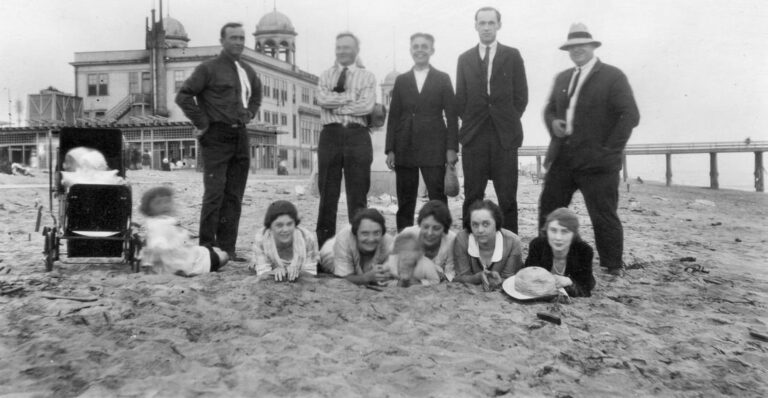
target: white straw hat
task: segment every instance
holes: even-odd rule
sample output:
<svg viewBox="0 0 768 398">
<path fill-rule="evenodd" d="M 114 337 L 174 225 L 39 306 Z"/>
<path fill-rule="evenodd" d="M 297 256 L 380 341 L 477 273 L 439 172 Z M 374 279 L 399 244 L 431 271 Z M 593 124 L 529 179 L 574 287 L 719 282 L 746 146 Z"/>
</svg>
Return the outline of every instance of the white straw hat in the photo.
<svg viewBox="0 0 768 398">
<path fill-rule="evenodd" d="M 558 295 L 559 291 L 556 285 L 556 279 L 550 272 L 543 268 L 539 267 L 526 267 L 517 272 L 517 274 L 505 280 L 502 285 L 502 289 L 512 297 L 518 300 L 531 300 L 544 298 Z"/>
<path fill-rule="evenodd" d="M 588 30 L 587 26 L 582 23 L 575 23 L 571 25 L 567 38 L 567 41 L 559 47 L 562 50 L 567 51 L 568 47 L 576 45 L 587 44 L 592 44 L 596 47 L 601 46 L 601 42 L 594 40 Z"/>
</svg>

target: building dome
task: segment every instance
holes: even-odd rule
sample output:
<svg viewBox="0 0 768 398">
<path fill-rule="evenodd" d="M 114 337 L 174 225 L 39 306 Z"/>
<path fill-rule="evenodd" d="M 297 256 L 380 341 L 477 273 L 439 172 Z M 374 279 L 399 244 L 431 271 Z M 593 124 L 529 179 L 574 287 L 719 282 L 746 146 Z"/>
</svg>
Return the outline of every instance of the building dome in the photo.
<svg viewBox="0 0 768 398">
<path fill-rule="evenodd" d="M 286 15 L 281 13 L 274 9 L 273 11 L 263 16 L 259 21 L 256 27 L 256 34 L 267 33 L 295 33 L 295 29 L 291 21 Z"/>
<path fill-rule="evenodd" d="M 163 28 L 165 31 L 165 42 L 168 48 L 186 48 L 189 41 L 187 34 L 183 25 L 177 20 L 168 16 L 168 17 L 163 18 Z"/>
<path fill-rule="evenodd" d="M 400 73 L 398 71 L 394 70 L 389 73 L 386 76 L 382 84 L 383 85 L 394 85 L 395 83 L 396 78 L 398 77 Z"/>
</svg>

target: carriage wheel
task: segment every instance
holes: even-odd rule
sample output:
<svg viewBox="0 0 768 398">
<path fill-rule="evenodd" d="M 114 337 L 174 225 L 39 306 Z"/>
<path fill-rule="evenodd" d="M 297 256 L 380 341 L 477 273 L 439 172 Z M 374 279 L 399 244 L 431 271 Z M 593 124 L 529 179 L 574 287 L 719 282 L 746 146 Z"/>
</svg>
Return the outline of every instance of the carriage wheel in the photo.
<svg viewBox="0 0 768 398">
<path fill-rule="evenodd" d="M 43 232 L 44 236 L 44 248 L 45 260 L 46 272 L 52 271 L 54 262 L 58 259 L 58 244 L 55 229 L 46 227 Z"/>
</svg>

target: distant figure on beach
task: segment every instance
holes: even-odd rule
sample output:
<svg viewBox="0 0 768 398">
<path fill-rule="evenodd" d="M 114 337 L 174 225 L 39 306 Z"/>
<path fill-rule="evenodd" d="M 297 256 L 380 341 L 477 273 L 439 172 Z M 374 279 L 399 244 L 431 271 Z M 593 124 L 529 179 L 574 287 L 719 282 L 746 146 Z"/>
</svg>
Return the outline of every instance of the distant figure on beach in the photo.
<svg viewBox="0 0 768 398">
<path fill-rule="evenodd" d="M 547 161 L 551 164 L 546 174 L 539 204 L 539 228 L 543 231 L 547 215 L 559 207 L 568 207 L 575 191 L 580 190 L 583 196 L 593 225 L 600 264 L 608 273 L 619 275 L 623 266 L 623 228 L 617 213 L 622 153 L 633 129 L 639 123 L 639 112 L 626 76 L 616 67 L 603 63 L 594 56 L 594 52 L 602 43 L 593 39 L 586 26 L 580 23 L 571 25 L 567 40 L 559 49 L 568 52 L 576 67 L 562 72 L 556 77 L 552 91 L 545 109 L 545 119 L 551 138 Z"/>
<path fill-rule="evenodd" d="M 321 121 L 323 128 L 320 133 L 317 151 L 318 163 L 318 186 L 320 197 L 316 230 L 318 242 L 321 246 L 330 238 L 336 234 L 336 219 L 343 171 L 345 186 L 348 217 L 351 221 L 357 211 L 367 207 L 367 197 L 370 186 L 370 173 L 373 156 L 372 142 L 366 116 L 372 112 L 376 98 L 376 82 L 374 74 L 362 67 L 358 60 L 360 45 L 358 38 L 350 32 L 344 32 L 337 35 L 335 47 L 336 61 L 334 65 L 319 76 L 317 101 L 321 109 Z"/>
<path fill-rule="evenodd" d="M 406 233 L 418 236 L 424 256 L 434 263 L 442 280 L 452 281 L 455 276 L 454 258 L 453 249 L 456 236 L 455 232 L 451 230 L 452 220 L 449 208 L 442 200 L 430 200 L 420 210 L 417 219 L 417 225 L 403 229 L 400 234 Z"/>
<path fill-rule="evenodd" d="M 251 66 L 241 60 L 241 54 L 244 48 L 245 33 L 241 23 L 227 23 L 220 29 L 220 41 L 222 48 L 220 55 L 197 66 L 192 74 L 183 84 L 176 97 L 176 102 L 194 126 L 194 133 L 202 148 L 204 190 L 201 211 L 199 233 L 200 244 L 218 246 L 227 252 L 233 261 L 243 261 L 235 253 L 243 198 L 250 166 L 250 146 L 246 126 L 260 109 L 262 93 L 261 83 Z"/>
<path fill-rule="evenodd" d="M 458 60 L 456 80 L 456 110 L 462 121 L 458 139 L 462 146 L 462 163 L 464 179 L 464 199 L 462 217 L 467 221 L 469 205 L 483 199 L 488 180 L 492 180 L 504 218 L 504 225 L 497 225 L 514 233 L 518 231 L 518 206 L 517 201 L 518 171 L 518 149 L 523 143 L 523 131 L 520 119 L 528 104 L 528 87 L 523 59 L 517 49 L 497 43 L 497 32 L 502 26 L 500 13 L 496 8 L 482 7 L 475 13 L 475 29 L 478 33 L 480 43 L 462 54 Z"/>
<path fill-rule="evenodd" d="M 145 233 L 146 242 L 139 256 L 143 265 L 150 267 L 154 273 L 165 274 L 174 274 L 184 276 L 194 276 L 217 271 L 229 261 L 229 255 L 220 248 L 211 246 L 198 246 L 192 240 L 188 231 L 181 227 L 175 216 L 176 211 L 171 187 L 160 186 L 149 189 L 142 196 L 139 211 L 146 217 L 143 228 Z"/>
<path fill-rule="evenodd" d="M 359 210 L 351 220 L 351 225 L 345 227 L 334 237 L 326 241 L 320 252 L 320 267 L 323 272 L 345 278 L 354 284 L 375 284 L 392 278 L 392 273 L 386 266 L 393 242 L 392 237 L 386 234 L 385 219 L 377 209 L 365 208 Z"/>
<path fill-rule="evenodd" d="M 748 136 L 745 140 L 745 145 L 750 145 L 751 143 L 751 138 L 749 137 Z"/>
<path fill-rule="evenodd" d="M 525 262 L 525 267 L 541 267 L 555 275 L 558 287 L 565 287 L 566 292 L 572 297 L 589 297 L 595 285 L 595 281 L 592 270 L 593 249 L 579 236 L 579 219 L 573 212 L 566 208 L 559 208 L 548 215 L 545 221 L 543 235 L 535 238 L 529 244 L 528 256 Z"/>
<path fill-rule="evenodd" d="M 637 182 L 641 184 L 644 184 L 644 181 L 639 175 L 636 179 Z"/>
<path fill-rule="evenodd" d="M 434 52 L 434 37 L 426 33 L 414 33 L 410 39 L 410 52 L 414 62 L 412 70 L 398 76 L 395 80 L 388 118 L 385 148 L 387 166 L 395 171 L 398 208 L 396 219 L 398 232 L 412 225 L 419 189 L 419 172 L 421 172 L 429 199 L 447 202 L 444 185 L 446 166 L 453 167 L 457 162 L 458 141 L 457 137 L 458 121 L 455 109 L 453 88 L 449 75 L 433 67 L 429 61 Z"/>
<path fill-rule="evenodd" d="M 274 275 L 275 281 L 294 281 L 302 274 L 313 276 L 317 274 L 318 249 L 314 234 L 299 225 L 300 221 L 296 207 L 290 201 L 278 200 L 268 206 L 264 219 L 264 228 L 257 232 L 252 248 L 252 262 L 248 268 L 256 272 L 260 279 Z"/>
<path fill-rule="evenodd" d="M 522 245 L 518 236 L 509 230 L 502 228 L 503 222 L 503 216 L 500 208 L 493 202 L 488 200 L 474 202 L 468 209 L 469 217 L 464 220 L 464 229 L 457 234 L 454 245 L 454 252 L 456 272 L 454 282 L 461 282 L 483 286 L 484 290 L 488 291 L 497 290 L 505 279 L 513 275 L 523 266 L 522 255 Z"/>
<path fill-rule="evenodd" d="M 152 157 L 150 153 L 149 154 L 149 150 L 145 149 L 141 159 L 142 167 L 144 170 L 151 169 L 152 165 Z"/>
</svg>

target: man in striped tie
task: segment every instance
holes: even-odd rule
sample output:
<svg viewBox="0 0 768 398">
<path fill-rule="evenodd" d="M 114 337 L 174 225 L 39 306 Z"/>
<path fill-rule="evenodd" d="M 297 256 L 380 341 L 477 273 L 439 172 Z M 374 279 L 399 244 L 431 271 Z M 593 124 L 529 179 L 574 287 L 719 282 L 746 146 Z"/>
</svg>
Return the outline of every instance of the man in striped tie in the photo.
<svg viewBox="0 0 768 398">
<path fill-rule="evenodd" d="M 616 67 L 603 63 L 594 56 L 594 51 L 602 44 L 593 38 L 585 25 L 578 23 L 572 25 L 566 41 L 559 49 L 568 52 L 576 67 L 561 72 L 556 78 L 545 112 L 545 121 L 551 137 L 550 147 L 545 163 L 548 167 L 539 205 L 539 227 L 543 226 L 548 214 L 558 208 L 568 206 L 575 191 L 580 189 L 593 225 L 600 264 L 608 273 L 618 275 L 622 273 L 623 229 L 617 213 L 619 193 L 619 172 L 622 166 L 622 152 L 633 130 L 639 123 L 639 112 L 626 76 Z"/>
<path fill-rule="evenodd" d="M 358 60 L 359 40 L 355 35 L 349 32 L 337 34 L 335 47 L 336 59 L 335 65 L 322 73 L 319 79 L 317 101 L 321 108 L 321 121 L 323 128 L 320 134 L 318 146 L 318 186 L 320 198 L 316 230 L 319 246 L 335 235 L 338 202 L 340 195 L 342 172 L 344 177 L 347 202 L 348 218 L 351 220 L 357 211 L 367 207 L 367 196 L 370 185 L 370 174 L 373 152 L 371 139 L 366 117 L 374 108 L 376 96 L 376 81 L 373 73 L 365 69 Z"/>
</svg>

